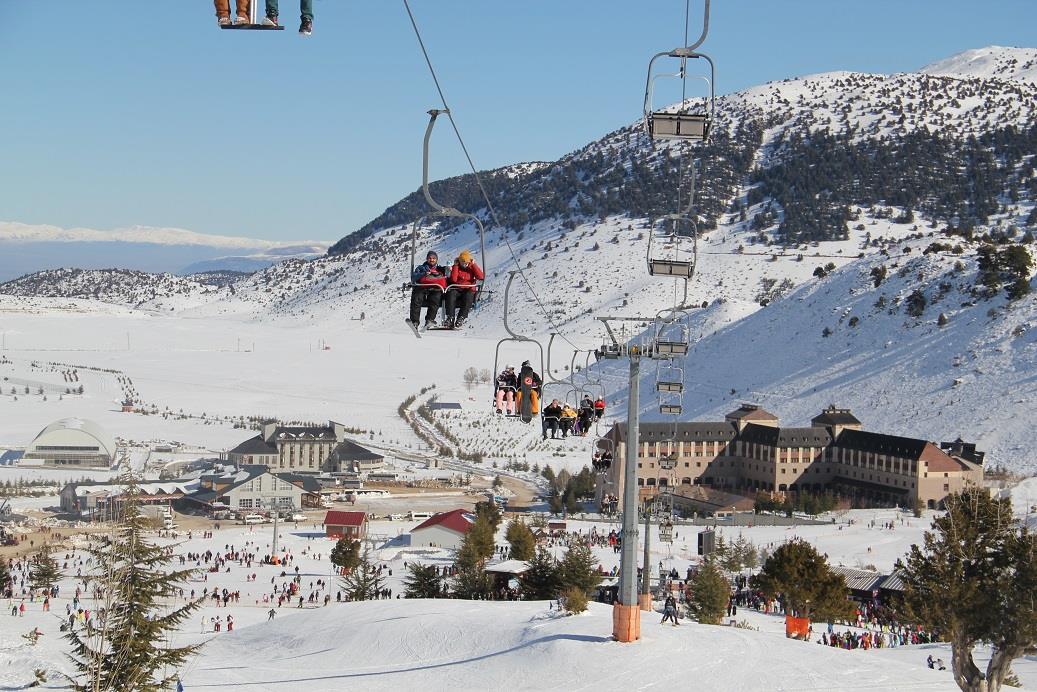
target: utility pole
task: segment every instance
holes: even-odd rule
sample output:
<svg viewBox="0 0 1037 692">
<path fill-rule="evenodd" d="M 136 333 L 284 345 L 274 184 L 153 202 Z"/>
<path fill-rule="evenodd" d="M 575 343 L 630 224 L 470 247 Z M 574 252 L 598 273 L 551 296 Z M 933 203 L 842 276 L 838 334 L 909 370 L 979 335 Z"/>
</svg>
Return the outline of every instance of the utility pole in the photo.
<svg viewBox="0 0 1037 692">
<path fill-rule="evenodd" d="M 632 642 L 640 638 L 640 609 L 637 578 L 637 559 L 638 515 L 637 469 L 639 445 L 639 393 L 640 349 L 634 345 L 627 350 L 630 364 L 626 452 L 623 473 L 624 481 L 622 510 L 623 516 L 619 591 L 613 614 L 614 638 L 620 642 Z"/>
</svg>

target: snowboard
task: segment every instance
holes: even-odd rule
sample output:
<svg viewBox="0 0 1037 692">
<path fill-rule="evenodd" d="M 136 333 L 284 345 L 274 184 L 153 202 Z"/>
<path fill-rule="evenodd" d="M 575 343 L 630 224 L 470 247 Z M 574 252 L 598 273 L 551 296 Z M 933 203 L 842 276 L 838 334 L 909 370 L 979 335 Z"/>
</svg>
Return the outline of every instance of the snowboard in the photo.
<svg viewBox="0 0 1037 692">
<path fill-rule="evenodd" d="M 529 376 L 525 376 L 522 380 L 521 385 L 521 397 L 520 414 L 523 422 L 530 423 L 532 419 L 532 392 L 533 378 Z"/>
<path fill-rule="evenodd" d="M 421 336 L 416 324 L 412 322 L 408 319 L 404 319 L 405 323 L 412 331 L 417 338 L 421 340 Z"/>
</svg>

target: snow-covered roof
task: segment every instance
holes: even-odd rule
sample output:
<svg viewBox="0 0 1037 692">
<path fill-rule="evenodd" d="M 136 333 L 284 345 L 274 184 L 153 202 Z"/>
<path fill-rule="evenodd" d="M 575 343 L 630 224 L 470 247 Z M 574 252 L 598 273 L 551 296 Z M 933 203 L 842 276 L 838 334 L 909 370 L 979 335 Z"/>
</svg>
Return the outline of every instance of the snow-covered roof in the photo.
<svg viewBox="0 0 1037 692">
<path fill-rule="evenodd" d="M 66 418 L 54 422 L 44 428 L 34 439 L 26 451 L 27 454 L 35 451 L 41 446 L 67 446 L 78 438 L 85 440 L 91 440 L 105 453 L 114 458 L 117 451 L 117 446 L 114 437 L 95 422 L 81 418 Z"/>
</svg>

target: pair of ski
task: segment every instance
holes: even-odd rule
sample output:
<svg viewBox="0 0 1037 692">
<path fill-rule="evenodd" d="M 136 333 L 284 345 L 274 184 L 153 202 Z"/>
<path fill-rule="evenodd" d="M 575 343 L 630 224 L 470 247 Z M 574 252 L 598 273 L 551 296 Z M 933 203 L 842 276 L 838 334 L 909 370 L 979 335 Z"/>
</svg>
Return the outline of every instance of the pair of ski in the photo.
<svg viewBox="0 0 1037 692">
<path fill-rule="evenodd" d="M 404 319 L 405 323 L 411 330 L 417 338 L 421 339 L 421 330 L 418 329 L 418 325 L 412 322 L 408 319 Z M 426 331 L 458 331 L 461 327 L 456 327 L 436 326 L 438 327 L 427 328 Z"/>
</svg>

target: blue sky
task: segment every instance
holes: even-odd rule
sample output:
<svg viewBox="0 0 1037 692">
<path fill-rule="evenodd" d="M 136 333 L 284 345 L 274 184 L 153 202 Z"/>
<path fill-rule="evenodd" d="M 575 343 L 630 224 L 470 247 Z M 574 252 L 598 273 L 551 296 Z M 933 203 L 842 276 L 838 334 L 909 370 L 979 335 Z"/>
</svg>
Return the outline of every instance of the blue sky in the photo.
<svg viewBox="0 0 1037 692">
<path fill-rule="evenodd" d="M 100 228 L 141 225 L 182 227 L 201 232 L 279 239 L 336 239 L 356 229 L 420 184 L 420 145 L 428 108 L 440 105 L 400 0 L 315 0 L 315 35 L 298 37 L 295 0 L 280 0 L 284 32 L 220 32 L 209 0 L 0 0 L 0 220 Z M 654 52 L 678 46 L 683 32 L 683 0 L 412 0 L 412 6 L 456 117 L 479 168 L 489 168 L 520 161 L 555 159 L 639 117 L 647 61 Z M 702 48 L 717 61 L 717 91 L 725 93 L 774 79 L 839 69 L 884 72 L 908 71 L 969 48 L 991 45 L 1034 45 L 1037 1 L 896 0 L 849 3 L 835 0 L 714 0 L 711 35 Z M 466 170 L 456 143 L 445 126 L 434 140 L 432 177 L 455 175 Z"/>
</svg>

